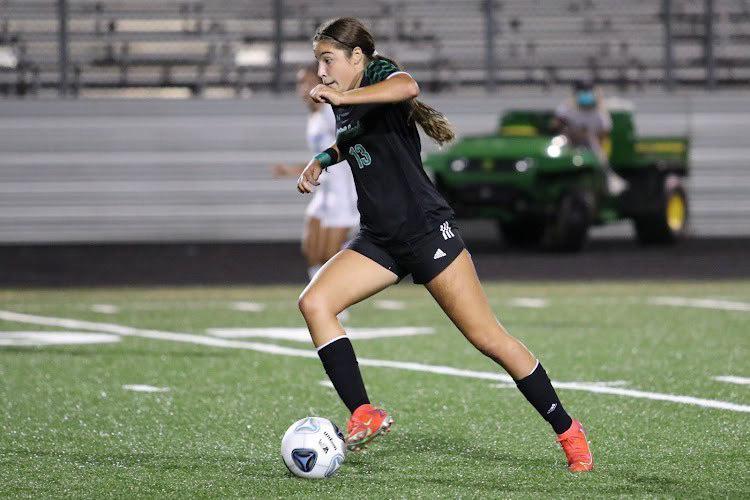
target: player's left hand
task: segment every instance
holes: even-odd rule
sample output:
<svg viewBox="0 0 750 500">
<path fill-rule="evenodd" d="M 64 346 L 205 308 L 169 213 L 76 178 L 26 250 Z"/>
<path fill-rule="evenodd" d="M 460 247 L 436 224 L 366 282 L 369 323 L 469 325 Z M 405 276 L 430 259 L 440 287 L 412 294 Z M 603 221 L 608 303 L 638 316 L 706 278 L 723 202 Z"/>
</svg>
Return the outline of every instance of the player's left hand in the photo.
<svg viewBox="0 0 750 500">
<path fill-rule="evenodd" d="M 304 170 L 298 179 L 297 188 L 300 193 L 312 193 L 314 190 L 314 186 L 320 186 L 319 178 L 322 172 L 322 169 L 320 163 L 317 159 L 313 158 Z"/>
<path fill-rule="evenodd" d="M 342 103 L 343 93 L 333 89 L 323 84 L 319 84 L 310 91 L 310 96 L 313 101 L 321 103 L 327 102 L 332 105 L 337 106 Z"/>
</svg>

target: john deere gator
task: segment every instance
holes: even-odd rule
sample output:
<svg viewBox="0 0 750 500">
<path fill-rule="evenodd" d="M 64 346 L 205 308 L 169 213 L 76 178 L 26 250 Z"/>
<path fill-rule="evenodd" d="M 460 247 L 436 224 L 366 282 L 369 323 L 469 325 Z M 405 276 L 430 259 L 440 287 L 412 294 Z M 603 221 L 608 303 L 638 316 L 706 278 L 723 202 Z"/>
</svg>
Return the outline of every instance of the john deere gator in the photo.
<svg viewBox="0 0 750 500">
<path fill-rule="evenodd" d="M 461 218 L 487 218 L 495 220 L 505 241 L 512 246 L 535 246 L 558 251 L 579 251 L 585 244 L 590 227 L 625 219 L 632 220 L 638 240 L 645 244 L 673 243 L 685 236 L 688 219 L 688 201 L 683 181 L 688 174 L 689 138 L 676 136 L 636 137 L 631 111 L 611 109 L 612 131 L 604 146 L 611 168 L 627 182 L 626 190 L 614 196 L 607 191 L 605 168 L 591 151 L 570 146 L 566 138 L 551 130 L 552 110 L 510 110 L 501 115 L 497 131 L 487 135 L 461 138 L 449 149 L 427 156 L 425 167 L 438 188 Z"/>
</svg>

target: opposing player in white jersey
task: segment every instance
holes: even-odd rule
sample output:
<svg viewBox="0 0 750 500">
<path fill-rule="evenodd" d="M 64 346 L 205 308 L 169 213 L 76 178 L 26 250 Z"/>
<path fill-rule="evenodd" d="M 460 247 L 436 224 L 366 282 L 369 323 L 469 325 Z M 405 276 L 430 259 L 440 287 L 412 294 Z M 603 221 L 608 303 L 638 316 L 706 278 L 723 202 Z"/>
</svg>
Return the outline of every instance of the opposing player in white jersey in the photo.
<svg viewBox="0 0 750 500">
<path fill-rule="evenodd" d="M 348 240 L 351 228 L 358 228 L 360 219 L 357 207 L 357 195 L 350 168 L 332 168 L 322 174 L 320 180 L 321 184 L 307 207 L 302 239 L 302 251 L 306 258 L 310 280 L 325 262 L 339 251 Z M 309 92 L 321 82 L 317 74 L 317 63 L 299 70 L 297 74 L 297 93 L 303 99 L 309 110 L 307 122 L 307 143 L 310 150 L 315 153 L 324 150 L 335 142 L 335 117 L 329 104 L 314 102 L 310 97 Z M 275 164 L 271 167 L 275 177 L 292 176 L 299 176 L 307 163 L 296 165 Z"/>
</svg>

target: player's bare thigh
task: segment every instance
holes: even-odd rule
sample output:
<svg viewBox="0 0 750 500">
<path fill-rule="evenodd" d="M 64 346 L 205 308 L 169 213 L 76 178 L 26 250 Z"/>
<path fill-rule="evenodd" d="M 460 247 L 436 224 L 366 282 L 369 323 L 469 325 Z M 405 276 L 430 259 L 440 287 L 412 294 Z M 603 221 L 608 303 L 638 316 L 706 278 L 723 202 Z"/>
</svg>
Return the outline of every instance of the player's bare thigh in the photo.
<svg viewBox="0 0 750 500">
<path fill-rule="evenodd" d="M 532 371 L 536 361 L 532 354 L 517 340 L 508 334 L 495 317 L 477 275 L 469 253 L 465 248 L 450 265 L 425 286 L 448 316 L 468 340 L 480 350 L 497 361 L 516 379 L 524 378 Z"/>
<path fill-rule="evenodd" d="M 299 306 L 307 324 L 314 343 L 317 346 L 345 333 L 335 316 L 344 309 L 371 296 L 398 281 L 398 276 L 374 261 L 350 249 L 344 249 L 331 258 L 321 269 L 300 295 Z"/>
</svg>

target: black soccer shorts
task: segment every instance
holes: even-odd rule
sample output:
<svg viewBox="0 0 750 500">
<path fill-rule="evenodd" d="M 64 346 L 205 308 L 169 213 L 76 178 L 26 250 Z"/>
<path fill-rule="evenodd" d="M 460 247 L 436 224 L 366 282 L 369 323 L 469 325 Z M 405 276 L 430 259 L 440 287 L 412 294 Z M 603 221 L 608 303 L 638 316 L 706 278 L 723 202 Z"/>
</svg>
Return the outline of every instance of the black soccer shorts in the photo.
<svg viewBox="0 0 750 500">
<path fill-rule="evenodd" d="M 398 275 L 399 280 L 411 273 L 415 284 L 426 284 L 451 264 L 466 246 L 453 220 L 448 220 L 426 234 L 410 242 L 396 242 L 385 245 L 375 242 L 361 231 L 346 247 L 365 256 Z"/>
</svg>

